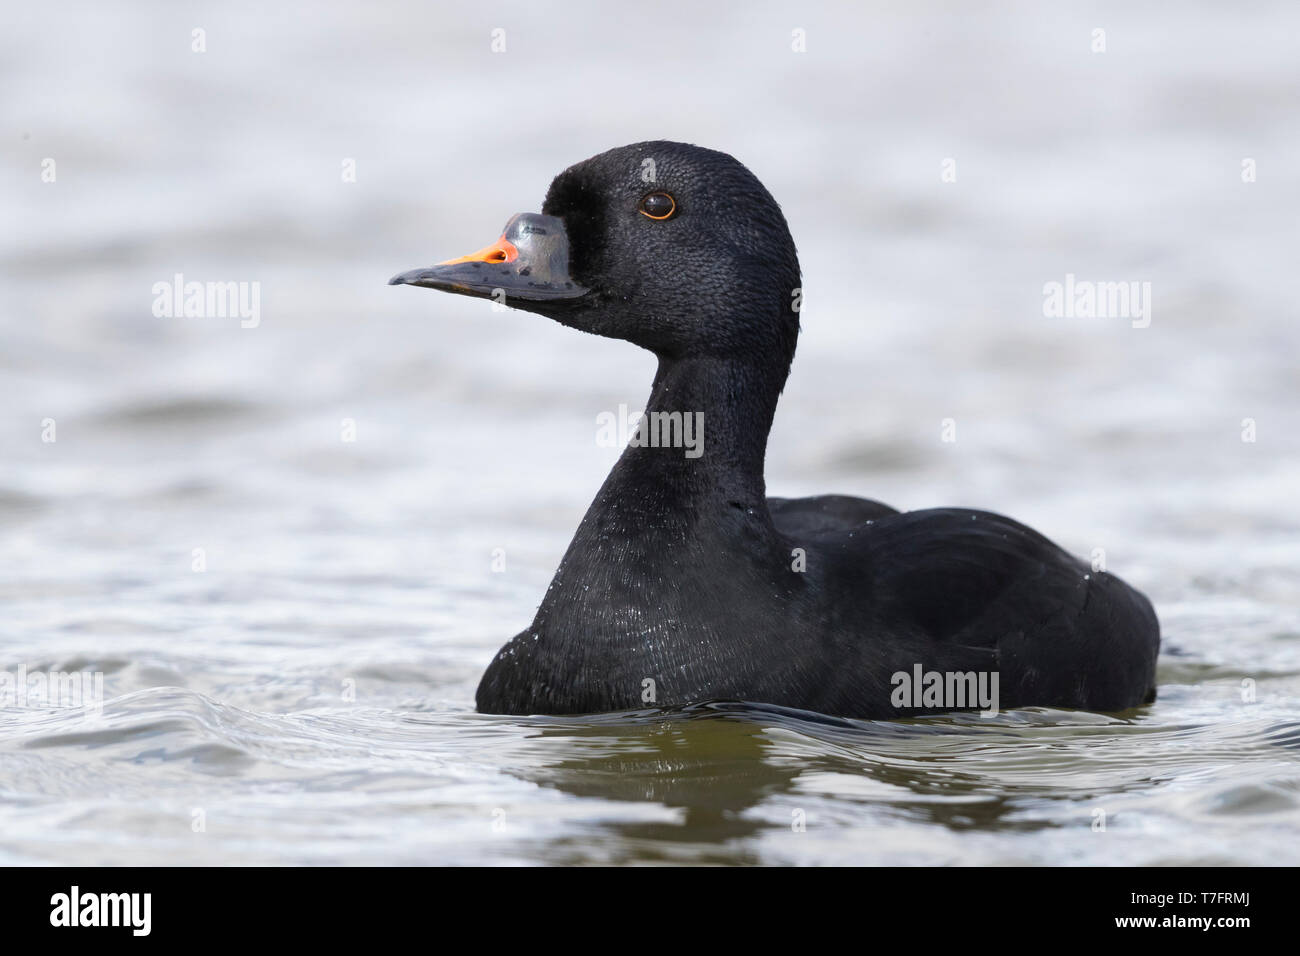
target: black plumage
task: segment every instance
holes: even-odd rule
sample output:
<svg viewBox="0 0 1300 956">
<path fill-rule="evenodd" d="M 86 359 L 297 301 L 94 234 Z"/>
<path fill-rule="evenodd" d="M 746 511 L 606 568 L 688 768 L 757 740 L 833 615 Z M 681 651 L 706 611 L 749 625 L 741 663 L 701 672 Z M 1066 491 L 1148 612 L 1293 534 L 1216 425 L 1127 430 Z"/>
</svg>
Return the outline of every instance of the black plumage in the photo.
<svg viewBox="0 0 1300 956">
<path fill-rule="evenodd" d="M 1111 574 L 1093 571 L 1039 534 L 1004 516 L 961 508 L 900 513 L 877 502 L 837 495 L 803 499 L 766 498 L 763 471 L 767 437 L 796 346 L 800 274 L 795 248 L 779 206 L 749 170 L 726 154 L 678 143 L 647 142 L 608 151 L 562 172 L 551 185 L 541 215 L 512 225 L 517 261 L 488 260 L 412 271 L 392 280 L 481 297 L 504 292 L 507 303 L 581 330 L 629 340 L 659 357 L 646 413 L 703 414 L 703 441 L 697 458 L 676 447 L 629 447 L 614 467 L 573 538 L 531 626 L 503 646 L 477 690 L 478 710 L 495 713 L 584 713 L 741 698 L 849 717 L 892 718 L 951 707 L 899 707 L 891 698 L 894 674 L 924 671 L 998 673 L 1000 708 L 1036 705 L 1116 711 L 1153 700 L 1159 625 L 1147 599 Z M 531 229 L 553 251 L 568 239 L 569 275 L 547 275 L 548 297 L 533 292 Z"/>
</svg>

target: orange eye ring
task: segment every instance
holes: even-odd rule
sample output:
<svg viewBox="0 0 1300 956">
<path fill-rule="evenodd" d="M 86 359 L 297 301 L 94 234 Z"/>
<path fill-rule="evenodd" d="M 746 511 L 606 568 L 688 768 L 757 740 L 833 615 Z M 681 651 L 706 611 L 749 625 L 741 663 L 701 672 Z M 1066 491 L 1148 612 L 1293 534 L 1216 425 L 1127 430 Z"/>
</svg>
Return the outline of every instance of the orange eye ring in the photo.
<svg viewBox="0 0 1300 956">
<path fill-rule="evenodd" d="M 674 198 L 666 192 L 654 192 L 643 197 L 638 206 L 638 211 L 648 218 L 658 221 L 666 220 L 672 217 L 676 210 L 676 204 Z M 666 211 L 665 209 L 664 200 L 666 200 Z"/>
</svg>

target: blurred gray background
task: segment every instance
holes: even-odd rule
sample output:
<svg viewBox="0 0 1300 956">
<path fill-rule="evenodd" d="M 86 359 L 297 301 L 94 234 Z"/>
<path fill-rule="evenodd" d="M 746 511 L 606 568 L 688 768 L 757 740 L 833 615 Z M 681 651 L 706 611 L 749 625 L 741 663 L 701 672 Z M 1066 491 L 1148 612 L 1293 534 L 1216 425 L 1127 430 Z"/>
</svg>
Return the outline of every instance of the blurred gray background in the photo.
<svg viewBox="0 0 1300 956">
<path fill-rule="evenodd" d="M 490 243 L 510 214 L 538 209 L 552 175 L 612 145 L 665 137 L 728 151 L 749 165 L 783 206 L 800 251 L 806 287 L 800 347 L 769 446 L 771 494 L 844 491 L 906 508 L 965 504 L 1010 513 L 1083 555 L 1104 548 L 1108 565 L 1154 598 L 1166 630 L 1166 684 L 1185 687 L 1192 710 L 1234 706 L 1241 675 L 1273 673 L 1276 693 L 1294 702 L 1300 582 L 1296 279 L 1300 65 L 1295 4 L 884 4 L 174 3 L 51 3 L 8 7 L 0 43 L 4 210 L 0 370 L 0 633 L 7 666 L 102 668 L 125 727 L 177 710 L 188 715 L 179 750 L 212 735 L 214 707 L 277 715 L 335 706 L 340 680 L 356 680 L 371 707 L 468 711 L 479 672 L 502 641 L 526 625 L 575 526 L 618 451 L 596 445 L 596 415 L 645 401 L 652 356 L 480 302 L 385 285 L 388 276 Z M 38 808 L 22 818 L 35 839 L 81 790 L 53 783 L 88 761 L 103 788 L 70 846 L 137 846 L 157 831 L 162 774 L 113 778 L 115 762 L 77 750 L 17 760 L 28 734 L 60 734 L 39 714 L 12 735 L 12 788 Z M 1045 317 L 1042 286 L 1070 273 L 1083 280 L 1151 282 L 1152 321 Z M 238 318 L 156 318 L 152 287 L 179 272 L 188 280 L 260 283 L 260 325 L 242 329 Z M 237 775 L 257 749 L 227 739 Z M 139 751 L 129 735 L 109 738 L 123 761 Z M 942 419 L 956 420 L 957 442 L 941 442 Z M 490 571 L 493 548 L 508 555 L 505 574 Z M 45 858 L 29 846 L 9 847 L 14 859 Z M 161 686 L 192 696 L 149 698 Z"/>
</svg>

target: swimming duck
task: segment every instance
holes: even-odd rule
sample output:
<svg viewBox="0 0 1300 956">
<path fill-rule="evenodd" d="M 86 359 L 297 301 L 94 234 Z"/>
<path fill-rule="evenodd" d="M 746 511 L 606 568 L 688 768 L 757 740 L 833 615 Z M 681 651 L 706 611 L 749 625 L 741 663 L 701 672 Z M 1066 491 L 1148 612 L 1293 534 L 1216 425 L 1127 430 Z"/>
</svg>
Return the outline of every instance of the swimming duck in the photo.
<svg viewBox="0 0 1300 956">
<path fill-rule="evenodd" d="M 1160 628 L 1149 600 L 1115 576 L 1092 569 L 1038 533 L 1005 516 L 961 507 L 901 512 L 875 501 L 840 495 L 768 499 L 763 475 L 767 436 L 795 351 L 799 325 L 800 269 L 790 230 L 776 201 L 747 168 L 725 152 L 654 140 L 614 149 L 572 166 L 553 180 L 540 213 L 515 215 L 496 242 L 468 256 L 396 275 L 391 282 L 492 299 L 587 332 L 626 340 L 653 352 L 659 361 L 644 415 L 668 441 L 631 441 L 589 507 L 530 626 L 500 649 L 481 680 L 475 700 L 481 713 L 570 714 L 677 706 L 715 700 L 762 702 L 842 717 L 888 719 L 978 706 L 955 698 L 971 675 L 993 676 L 1000 708 L 1034 706 L 1119 711 L 1153 701 Z M 700 422 L 698 448 L 683 448 L 681 422 Z M 903 685 L 917 677 L 941 691 L 932 696 Z"/>
</svg>

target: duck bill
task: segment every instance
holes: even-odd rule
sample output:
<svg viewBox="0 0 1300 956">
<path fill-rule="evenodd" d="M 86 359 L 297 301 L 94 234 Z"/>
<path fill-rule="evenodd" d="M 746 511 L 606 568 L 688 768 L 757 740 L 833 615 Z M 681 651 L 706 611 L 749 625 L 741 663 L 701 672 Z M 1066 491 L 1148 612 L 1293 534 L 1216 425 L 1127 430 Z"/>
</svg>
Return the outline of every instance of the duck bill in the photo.
<svg viewBox="0 0 1300 956">
<path fill-rule="evenodd" d="M 563 223 L 558 217 L 523 212 L 512 217 L 496 242 L 476 252 L 432 266 L 400 273 L 388 281 L 390 285 L 405 284 L 481 298 L 490 298 L 508 305 L 512 299 L 522 302 L 560 302 L 577 299 L 587 294 L 589 290 L 573 280 L 569 272 L 569 242 Z"/>
</svg>

